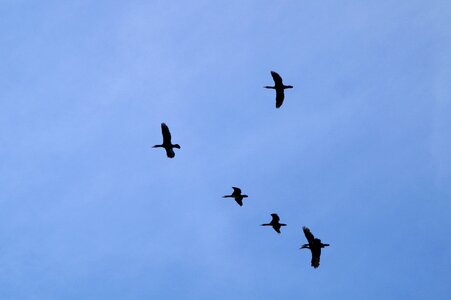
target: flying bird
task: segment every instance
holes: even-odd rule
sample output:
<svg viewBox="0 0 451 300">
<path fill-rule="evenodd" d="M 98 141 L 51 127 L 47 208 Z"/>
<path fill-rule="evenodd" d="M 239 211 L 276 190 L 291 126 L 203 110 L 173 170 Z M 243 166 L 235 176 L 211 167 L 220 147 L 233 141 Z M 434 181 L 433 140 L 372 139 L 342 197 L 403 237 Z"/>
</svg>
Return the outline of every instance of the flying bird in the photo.
<svg viewBox="0 0 451 300">
<path fill-rule="evenodd" d="M 276 91 L 276 108 L 282 107 L 281 106 L 284 100 L 284 89 L 293 88 L 293 86 L 289 85 L 285 85 L 283 84 L 281 76 L 276 72 L 271 70 L 271 74 L 274 81 L 275 86 L 265 86 L 265 88 L 271 89 L 275 89 Z"/>
<path fill-rule="evenodd" d="M 247 198 L 249 196 L 247 195 L 242 195 L 241 189 L 236 187 L 232 187 L 234 191 L 233 192 L 231 195 L 226 195 L 222 197 L 225 198 L 234 198 L 237 203 L 241 206 L 243 205 L 243 201 L 242 203 L 243 198 Z"/>
<path fill-rule="evenodd" d="M 157 148 L 160 147 L 165 149 L 166 151 L 167 157 L 172 158 L 175 156 L 174 150 L 172 149 L 174 148 L 181 149 L 180 145 L 171 143 L 171 134 L 168 127 L 165 123 L 161 123 L 161 127 L 163 138 L 163 143 L 160 145 L 154 145 L 153 148 Z"/>
<path fill-rule="evenodd" d="M 271 222 L 266 224 L 261 224 L 261 226 L 272 226 L 275 231 L 280 234 L 281 233 L 280 230 L 282 226 L 286 226 L 288 225 L 279 222 L 280 220 L 279 216 L 275 213 L 273 213 L 271 214 L 272 218 Z"/>
<path fill-rule="evenodd" d="M 304 248 L 310 249 L 312 254 L 311 265 L 312 267 L 317 268 L 319 267 L 320 263 L 321 248 L 323 248 L 331 245 L 327 244 L 323 244 L 320 239 L 313 237 L 315 236 L 311 233 L 310 229 L 304 226 L 303 231 L 308 241 L 308 244 L 304 244 L 300 249 L 306 249 Z"/>
</svg>

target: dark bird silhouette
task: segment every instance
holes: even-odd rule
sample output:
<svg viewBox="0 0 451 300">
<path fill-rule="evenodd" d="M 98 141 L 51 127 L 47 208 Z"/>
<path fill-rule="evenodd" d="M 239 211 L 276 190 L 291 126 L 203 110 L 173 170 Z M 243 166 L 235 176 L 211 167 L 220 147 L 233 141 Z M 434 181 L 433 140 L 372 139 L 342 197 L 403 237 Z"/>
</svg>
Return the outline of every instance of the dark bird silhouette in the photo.
<svg viewBox="0 0 451 300">
<path fill-rule="evenodd" d="M 231 195 L 226 195 L 222 197 L 225 198 L 234 198 L 237 203 L 241 206 L 243 205 L 243 201 L 242 203 L 243 198 L 247 198 L 249 196 L 247 195 L 242 195 L 241 193 L 241 189 L 236 187 L 232 187 L 234 191 L 233 192 Z"/>
<path fill-rule="evenodd" d="M 285 85 L 283 84 L 281 76 L 276 72 L 271 70 L 271 74 L 273 78 L 275 85 L 273 86 L 265 86 L 265 88 L 271 89 L 275 89 L 276 91 L 276 108 L 282 107 L 281 106 L 284 100 L 284 89 L 293 88 L 293 86 L 289 85 Z"/>
<path fill-rule="evenodd" d="M 312 254 L 311 265 L 312 267 L 317 268 L 319 267 L 320 263 L 321 248 L 323 248 L 331 245 L 327 244 L 323 244 L 320 239 L 315 238 L 313 234 L 310 231 L 310 229 L 304 226 L 303 231 L 308 241 L 308 244 L 304 244 L 300 249 L 306 249 L 304 248 L 310 249 Z"/>
<path fill-rule="evenodd" d="M 271 214 L 272 218 L 271 222 L 266 224 L 261 224 L 261 226 L 272 226 L 275 231 L 280 234 L 281 233 L 280 230 L 282 226 L 287 226 L 286 224 L 280 223 L 279 224 L 280 219 L 278 215 L 275 213 L 273 213 Z"/>
<path fill-rule="evenodd" d="M 165 123 L 161 123 L 161 127 L 163 138 L 163 143 L 160 145 L 154 145 L 153 148 L 163 147 L 166 151 L 167 157 L 172 158 L 176 155 L 175 154 L 173 148 L 181 149 L 180 145 L 171 143 L 171 134 L 168 127 Z"/>
</svg>

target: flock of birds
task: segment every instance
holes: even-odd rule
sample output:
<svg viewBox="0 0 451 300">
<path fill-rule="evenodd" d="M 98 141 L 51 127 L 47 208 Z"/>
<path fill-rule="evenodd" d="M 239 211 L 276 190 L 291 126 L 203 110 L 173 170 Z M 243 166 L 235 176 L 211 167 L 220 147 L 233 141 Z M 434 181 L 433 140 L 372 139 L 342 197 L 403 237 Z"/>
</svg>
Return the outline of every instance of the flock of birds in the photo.
<svg viewBox="0 0 451 300">
<path fill-rule="evenodd" d="M 303 226 L 302 228 L 305 236 L 308 242 L 307 244 L 303 244 L 300 249 L 310 249 L 312 257 L 311 260 L 311 266 L 315 268 L 319 268 L 320 261 L 321 249 L 330 245 L 328 244 L 323 244 L 320 239 L 317 238 L 313 235 L 308 227 Z M 280 108 L 283 103 L 285 97 L 283 91 L 294 87 L 290 85 L 284 85 L 281 77 L 276 71 L 271 71 L 271 74 L 274 81 L 274 86 L 265 86 L 265 88 L 276 90 L 276 108 Z M 168 127 L 165 123 L 161 123 L 161 127 L 163 139 L 163 143 L 159 145 L 154 145 L 153 148 L 164 148 L 168 158 L 174 158 L 175 156 L 174 148 L 180 149 L 181 148 L 179 144 L 172 144 L 172 140 L 170 131 Z M 239 206 L 243 206 L 243 199 L 248 197 L 248 195 L 243 194 L 240 188 L 236 187 L 232 187 L 234 192 L 230 195 L 226 195 L 222 198 L 233 198 Z M 265 224 L 261 224 L 261 226 L 271 226 L 277 233 L 281 233 L 280 228 L 288 225 L 286 224 L 280 223 L 280 217 L 275 213 L 271 213 L 272 218 L 271 222 Z"/>
</svg>

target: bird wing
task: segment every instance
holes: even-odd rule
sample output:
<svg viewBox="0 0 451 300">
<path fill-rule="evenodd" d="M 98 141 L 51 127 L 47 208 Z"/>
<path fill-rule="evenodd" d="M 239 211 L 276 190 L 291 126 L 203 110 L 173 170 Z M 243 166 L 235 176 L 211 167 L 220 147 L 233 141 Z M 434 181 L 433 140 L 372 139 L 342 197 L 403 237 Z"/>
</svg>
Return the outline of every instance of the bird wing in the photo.
<svg viewBox="0 0 451 300">
<path fill-rule="evenodd" d="M 175 157 L 175 153 L 172 148 L 165 147 L 166 152 L 167 156 L 167 157 L 171 158 Z"/>
<path fill-rule="evenodd" d="M 232 194 L 233 195 L 241 195 L 241 189 L 237 187 L 232 187 L 234 191 Z"/>
<path fill-rule="evenodd" d="M 237 203 L 241 206 L 243 206 L 243 203 L 241 198 L 234 198 Z"/>
<path fill-rule="evenodd" d="M 278 233 L 280 234 L 281 233 L 280 228 L 282 227 L 278 224 L 274 225 L 273 226 L 274 230 Z"/>
<path fill-rule="evenodd" d="M 312 257 L 311 262 L 311 266 L 315 268 L 318 268 L 320 264 L 321 247 L 316 247 L 313 249 L 311 249 Z"/>
<path fill-rule="evenodd" d="M 165 123 L 161 123 L 161 126 L 163 138 L 163 144 L 171 144 L 171 134 L 168 127 Z"/>
<path fill-rule="evenodd" d="M 309 244 L 313 243 L 314 239 L 314 235 L 311 232 L 309 228 L 304 226 L 303 229 L 303 231 L 309 243 Z"/>
<path fill-rule="evenodd" d="M 272 221 L 270 222 L 275 223 L 279 223 L 280 219 L 278 215 L 276 213 L 272 213 L 274 214 L 271 214 L 272 218 Z"/>
<path fill-rule="evenodd" d="M 284 91 L 281 87 L 280 89 L 276 89 L 276 108 L 280 108 L 282 106 L 284 99 Z"/>
<path fill-rule="evenodd" d="M 271 71 L 271 74 L 275 84 L 276 85 L 274 86 L 283 85 L 281 76 L 276 72 L 275 71 Z"/>
</svg>

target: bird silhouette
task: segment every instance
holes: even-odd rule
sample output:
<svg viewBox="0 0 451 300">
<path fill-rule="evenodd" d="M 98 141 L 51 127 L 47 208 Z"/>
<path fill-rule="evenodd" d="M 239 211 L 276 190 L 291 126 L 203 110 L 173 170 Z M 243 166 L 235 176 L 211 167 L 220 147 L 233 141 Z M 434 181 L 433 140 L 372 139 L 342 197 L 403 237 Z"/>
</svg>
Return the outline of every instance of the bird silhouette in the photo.
<svg viewBox="0 0 451 300">
<path fill-rule="evenodd" d="M 233 192 L 231 195 L 226 195 L 222 197 L 225 198 L 234 198 L 237 203 L 241 206 L 243 205 L 243 201 L 242 203 L 243 198 L 247 198 L 249 196 L 247 195 L 242 195 L 241 189 L 236 187 L 232 187 L 234 191 Z"/>
<path fill-rule="evenodd" d="M 174 148 L 181 149 L 180 145 L 171 143 L 171 134 L 168 127 L 165 123 L 161 123 L 161 127 L 163 138 L 163 143 L 160 145 L 154 145 L 153 148 L 157 148 L 160 147 L 165 149 L 166 151 L 167 157 L 172 158 L 175 156 L 174 150 L 172 149 Z"/>
<path fill-rule="evenodd" d="M 327 244 L 323 244 L 320 239 L 315 238 L 313 234 L 311 233 L 310 229 L 304 226 L 303 231 L 308 241 L 308 244 L 304 244 L 300 249 L 304 249 L 306 248 L 311 250 L 312 257 L 311 262 L 311 266 L 315 268 L 318 268 L 320 264 L 321 247 L 322 248 L 326 247 L 331 245 Z"/>
<path fill-rule="evenodd" d="M 283 84 L 281 76 L 276 72 L 271 70 L 271 74 L 275 84 L 274 86 L 265 86 L 265 88 L 271 89 L 275 89 L 276 91 L 276 108 L 282 107 L 281 106 L 284 100 L 284 89 L 293 88 L 293 86 L 289 85 L 285 85 Z"/>
<path fill-rule="evenodd" d="M 271 214 L 272 218 L 271 222 L 266 224 L 261 224 L 261 226 L 272 226 L 275 231 L 280 234 L 281 233 L 280 230 L 282 226 L 286 226 L 288 225 L 279 222 L 280 220 L 279 216 L 275 213 L 273 213 Z"/>
</svg>

